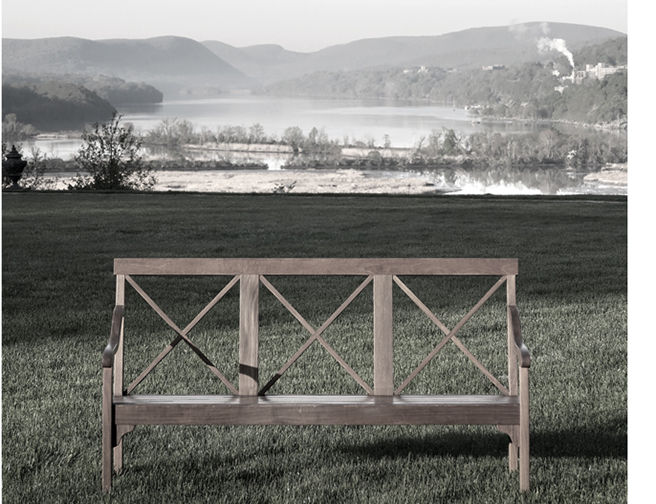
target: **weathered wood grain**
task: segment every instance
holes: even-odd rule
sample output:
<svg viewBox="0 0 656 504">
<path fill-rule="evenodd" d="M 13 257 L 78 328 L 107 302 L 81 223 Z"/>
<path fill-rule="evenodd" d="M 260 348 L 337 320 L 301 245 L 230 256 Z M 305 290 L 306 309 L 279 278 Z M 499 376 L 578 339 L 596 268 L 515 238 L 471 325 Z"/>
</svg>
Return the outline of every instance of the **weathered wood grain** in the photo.
<svg viewBox="0 0 656 504">
<path fill-rule="evenodd" d="M 256 396 L 258 392 L 258 376 L 259 372 L 258 357 L 259 298 L 259 275 L 243 274 L 240 280 L 240 328 L 239 351 L 239 395 Z"/>
<path fill-rule="evenodd" d="M 115 398 L 116 424 L 241 425 L 407 425 L 464 424 L 519 424 L 519 398 L 500 395 L 371 396 L 305 395 L 275 395 L 251 397 L 227 395 L 192 396 L 146 396 L 132 395 Z"/>
<path fill-rule="evenodd" d="M 113 416 L 114 409 L 112 399 L 112 367 L 103 367 L 103 384 L 102 392 L 103 396 L 102 413 L 102 488 L 105 492 L 109 491 L 111 487 L 112 473 L 113 430 L 115 425 L 115 419 Z"/>
<path fill-rule="evenodd" d="M 113 375 L 114 373 L 114 395 L 123 395 L 124 391 L 124 315 L 120 321 L 119 336 L 119 343 L 114 358 Z M 125 279 L 124 275 L 116 275 L 116 292 L 115 301 L 117 306 L 125 306 Z M 123 462 L 123 443 L 119 440 L 114 448 L 114 468 L 116 473 L 121 473 Z"/>
<path fill-rule="evenodd" d="M 529 430 L 529 367 L 520 367 L 520 394 L 519 398 L 520 406 L 519 433 L 519 460 L 520 482 L 520 490 L 525 492 L 529 490 L 529 445 L 530 441 Z"/>
<path fill-rule="evenodd" d="M 512 324 L 512 318 L 511 311 L 507 309 L 507 333 L 508 337 L 507 348 L 508 372 L 508 386 L 510 395 L 517 396 L 519 388 L 518 379 L 518 367 L 515 342 L 514 334 Z M 518 426 L 511 426 L 508 433 L 511 439 L 509 445 L 509 470 L 512 472 L 518 470 L 518 453 L 519 431 Z M 509 275 L 506 284 L 506 300 L 507 306 L 514 306 L 516 303 L 516 277 L 513 275 Z"/>
<path fill-rule="evenodd" d="M 114 273 L 129 275 L 319 275 L 513 275 L 518 273 L 518 259 L 476 258 L 384 258 L 376 259 L 354 258 L 218 258 L 116 258 L 114 264 Z"/>
<path fill-rule="evenodd" d="M 393 395 L 394 391 L 393 378 L 393 323 L 392 315 L 393 305 L 392 292 L 393 280 L 391 275 L 375 275 L 373 289 L 374 341 L 374 394 L 378 396 Z"/>
<path fill-rule="evenodd" d="M 519 360 L 519 363 L 522 368 L 526 368 L 530 367 L 530 354 L 523 341 L 521 333 L 521 328 L 518 311 L 516 306 L 508 306 L 507 308 L 510 320 L 510 328 L 512 332 L 513 343 Z"/>
<path fill-rule="evenodd" d="M 110 337 L 107 345 L 103 352 L 103 367 L 112 367 L 114 362 L 114 357 L 118 349 L 121 342 L 121 335 L 123 324 L 123 319 L 125 310 L 123 305 L 119 305 L 114 308 L 110 333 Z"/>
</svg>

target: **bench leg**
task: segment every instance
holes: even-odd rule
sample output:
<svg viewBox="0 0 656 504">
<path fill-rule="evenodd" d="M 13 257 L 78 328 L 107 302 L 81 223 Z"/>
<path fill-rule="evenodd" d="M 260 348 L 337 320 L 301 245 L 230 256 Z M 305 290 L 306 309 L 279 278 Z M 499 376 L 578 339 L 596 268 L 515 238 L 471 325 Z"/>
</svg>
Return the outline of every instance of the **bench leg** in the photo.
<svg viewBox="0 0 656 504">
<path fill-rule="evenodd" d="M 117 475 L 122 471 L 123 463 L 123 445 L 122 440 L 113 448 L 114 470 Z"/>
<path fill-rule="evenodd" d="M 520 411 L 519 460 L 520 482 L 520 491 L 525 492 L 529 491 L 529 399 L 529 395 L 528 368 L 522 367 L 520 370 Z"/>
<path fill-rule="evenodd" d="M 123 435 L 130 433 L 134 429 L 135 425 L 116 425 L 115 428 L 114 446 L 113 450 L 114 462 L 114 470 L 116 474 L 120 474 L 122 470 L 123 464 Z"/>
<path fill-rule="evenodd" d="M 103 368 L 103 398 L 102 421 L 102 488 L 103 492 L 109 492 L 111 488 L 112 478 L 112 454 L 113 450 L 112 443 L 113 433 L 114 427 L 112 405 L 112 368 Z"/>
<path fill-rule="evenodd" d="M 518 449 L 517 445 L 510 441 L 509 446 L 509 471 L 512 472 L 516 471 L 518 468 Z"/>
<path fill-rule="evenodd" d="M 518 466 L 518 447 L 519 425 L 497 425 L 498 430 L 508 435 L 510 440 L 509 445 L 509 472 L 513 472 L 517 470 Z"/>
</svg>

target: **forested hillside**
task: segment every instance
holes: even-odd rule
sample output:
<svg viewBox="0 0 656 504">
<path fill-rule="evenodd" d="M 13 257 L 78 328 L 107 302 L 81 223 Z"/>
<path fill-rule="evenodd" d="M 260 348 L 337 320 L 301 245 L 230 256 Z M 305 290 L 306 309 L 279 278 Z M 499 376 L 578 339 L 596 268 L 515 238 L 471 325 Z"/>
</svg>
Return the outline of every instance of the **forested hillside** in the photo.
<svg viewBox="0 0 656 504">
<path fill-rule="evenodd" d="M 116 106 L 128 103 L 162 103 L 163 93 L 152 86 L 144 83 L 127 82 L 123 79 L 101 75 L 97 76 L 90 76 L 71 74 L 56 75 L 48 74 L 43 75 L 23 72 L 7 72 L 3 74 L 2 109 L 3 120 L 8 114 L 14 114 L 18 122 L 33 127 L 26 130 L 35 134 L 36 130 L 51 131 L 83 128 L 86 124 L 109 119 Z"/>
<path fill-rule="evenodd" d="M 85 87 L 72 83 L 51 81 L 17 87 L 3 83 L 2 90 L 2 118 L 13 113 L 22 124 L 29 124 L 42 131 L 54 131 L 70 129 L 82 129 L 87 123 L 101 122 L 110 119 L 115 111 L 114 107 L 107 101 Z"/>
<path fill-rule="evenodd" d="M 271 85 L 259 91 L 265 94 L 292 96 L 312 96 L 354 98 L 365 98 L 426 101 L 463 107 L 471 107 L 474 114 L 501 118 L 542 119 L 560 120 L 590 124 L 612 122 L 627 116 L 627 72 L 623 71 L 599 80 L 588 77 L 579 84 L 563 81 L 562 77 L 570 74 L 573 69 L 564 55 L 547 63 L 533 62 L 507 68 L 503 67 L 491 70 L 448 71 L 440 67 L 378 70 L 364 70 L 349 72 L 320 72 Z M 589 64 L 605 63 L 616 65 L 626 65 L 626 37 L 595 46 L 587 47 L 574 55 L 575 61 L 582 60 Z"/>
<path fill-rule="evenodd" d="M 42 84 L 46 82 L 56 81 L 64 83 L 71 83 L 82 86 L 109 102 L 114 106 L 123 104 L 146 103 L 161 103 L 163 99 L 163 93 L 154 87 L 143 82 L 128 82 L 120 78 L 103 75 L 94 76 L 75 74 L 41 74 L 21 72 L 3 72 L 2 83 L 17 87 L 21 87 Z"/>
<path fill-rule="evenodd" d="M 628 41 L 627 37 L 620 37 L 598 44 L 584 47 L 579 50 L 574 52 L 573 57 L 575 64 L 578 68 L 585 67 L 585 63 L 605 63 L 612 66 L 621 65 L 627 65 L 628 59 Z"/>
<path fill-rule="evenodd" d="M 88 89 L 95 92 L 102 98 L 106 100 L 115 106 L 122 104 L 147 103 L 161 103 L 163 100 L 163 93 L 154 87 L 144 83 L 127 82 L 118 78 L 101 76 L 97 77 L 84 79 L 81 84 Z"/>
</svg>

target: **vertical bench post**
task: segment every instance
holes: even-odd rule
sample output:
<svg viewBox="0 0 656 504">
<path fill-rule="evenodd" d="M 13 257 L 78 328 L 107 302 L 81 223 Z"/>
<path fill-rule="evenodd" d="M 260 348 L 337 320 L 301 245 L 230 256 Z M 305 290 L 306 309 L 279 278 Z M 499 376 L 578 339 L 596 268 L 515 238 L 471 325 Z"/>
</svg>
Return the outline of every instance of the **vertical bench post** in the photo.
<svg viewBox="0 0 656 504">
<path fill-rule="evenodd" d="M 259 315 L 259 275 L 241 275 L 240 280 L 240 332 L 239 355 L 239 395 L 244 396 L 256 396 L 258 392 L 258 337 Z"/>
<path fill-rule="evenodd" d="M 117 437 L 116 427 L 114 419 L 113 395 L 123 395 L 123 345 L 124 327 L 122 320 L 121 322 L 118 345 L 109 365 L 103 362 L 103 380 L 102 393 L 103 397 L 102 414 L 102 488 L 104 492 L 109 492 L 111 488 L 112 476 L 112 469 L 118 473 L 122 468 L 123 456 L 122 443 L 115 445 Z M 116 306 L 125 306 L 125 275 L 116 275 Z M 114 319 L 111 330 L 114 331 Z M 112 457 L 114 462 L 112 467 Z"/>
<path fill-rule="evenodd" d="M 518 372 L 517 357 L 515 349 L 515 344 L 512 329 L 512 322 L 508 311 L 507 329 L 508 327 L 508 375 L 509 393 L 513 396 L 518 396 Z M 516 471 L 518 467 L 518 446 L 513 442 L 518 440 L 518 434 L 516 426 L 510 428 L 513 429 L 513 435 L 509 444 L 509 471 Z M 510 275 L 507 279 L 507 306 L 516 306 L 516 275 Z"/>
<path fill-rule="evenodd" d="M 112 367 L 103 367 L 103 390 L 102 421 L 102 488 L 103 492 L 109 492 L 111 488 L 112 478 L 112 445 L 114 428 L 112 410 L 113 411 L 111 382 L 112 380 Z"/>
<path fill-rule="evenodd" d="M 373 294 L 374 304 L 373 308 L 374 322 L 374 395 L 392 396 L 394 391 L 393 378 L 393 340 L 392 295 L 393 277 L 389 275 L 374 275 L 373 284 Z"/>
<path fill-rule="evenodd" d="M 525 492 L 529 491 L 530 487 L 529 482 L 529 367 L 520 367 L 520 401 L 519 454 L 519 467 L 520 491 Z"/>
<path fill-rule="evenodd" d="M 113 392 L 114 396 L 123 396 L 124 370 L 124 328 L 122 323 L 121 329 L 120 342 L 114 360 L 114 387 Z M 116 306 L 125 305 L 125 275 L 116 275 Z M 123 444 L 122 437 L 114 448 L 114 469 L 117 474 L 121 472 L 123 464 Z"/>
</svg>

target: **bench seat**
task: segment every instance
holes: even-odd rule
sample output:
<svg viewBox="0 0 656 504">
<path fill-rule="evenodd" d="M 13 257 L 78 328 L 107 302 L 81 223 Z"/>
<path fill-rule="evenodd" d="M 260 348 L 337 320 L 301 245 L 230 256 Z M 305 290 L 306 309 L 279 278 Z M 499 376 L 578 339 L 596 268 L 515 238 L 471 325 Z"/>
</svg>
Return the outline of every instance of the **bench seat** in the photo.
<svg viewBox="0 0 656 504">
<path fill-rule="evenodd" d="M 494 395 L 414 395 L 392 396 L 340 395 L 280 395 L 258 396 L 208 395 L 129 395 L 114 397 L 115 413 L 115 424 L 121 425 L 171 424 L 178 425 L 432 425 L 477 424 L 500 425 L 515 425 L 519 423 L 519 400 L 517 396 Z"/>
</svg>

